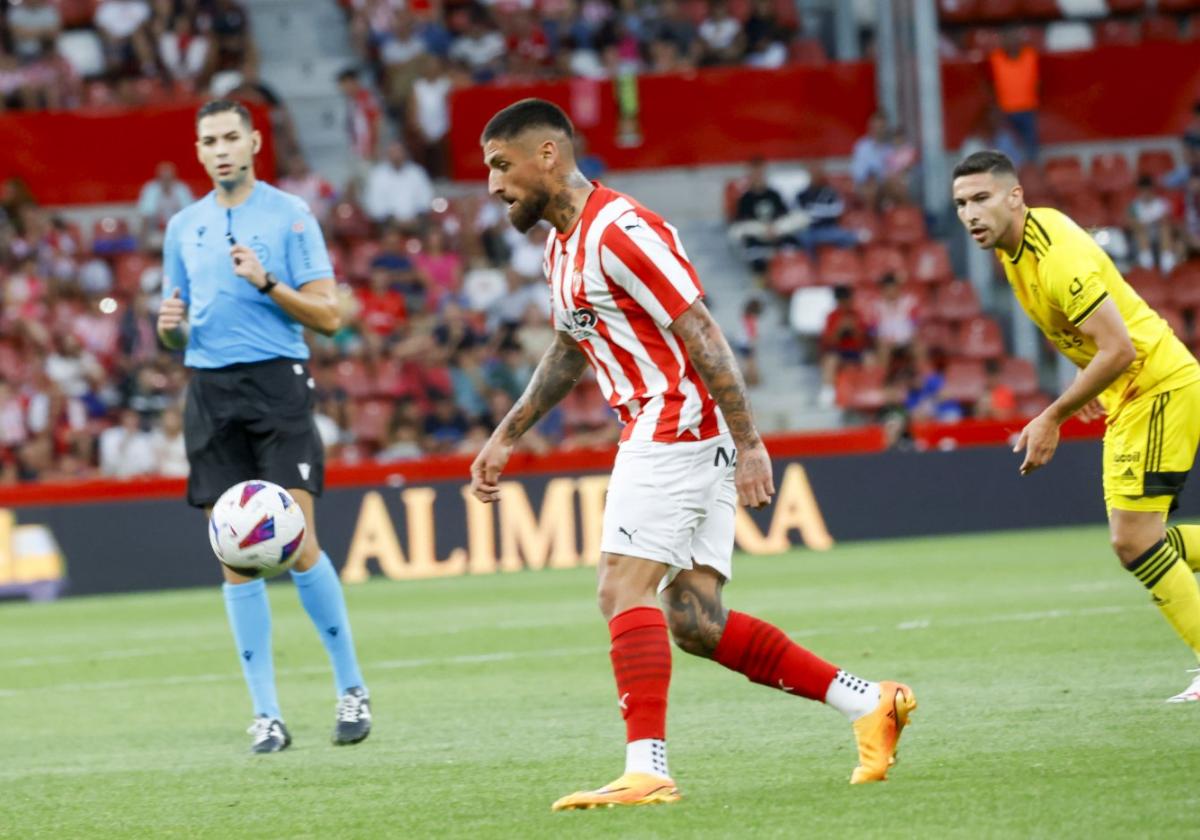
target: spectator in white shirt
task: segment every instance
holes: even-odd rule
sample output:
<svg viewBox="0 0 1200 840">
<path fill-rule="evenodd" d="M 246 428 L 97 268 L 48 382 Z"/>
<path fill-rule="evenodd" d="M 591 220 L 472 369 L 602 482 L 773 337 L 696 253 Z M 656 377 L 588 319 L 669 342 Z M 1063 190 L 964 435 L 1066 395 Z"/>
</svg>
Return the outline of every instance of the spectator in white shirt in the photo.
<svg viewBox="0 0 1200 840">
<path fill-rule="evenodd" d="M 449 94 L 453 85 L 440 59 L 432 55 L 426 55 L 423 60 L 421 75 L 413 82 L 411 94 L 408 99 L 408 130 L 414 146 L 414 155 L 432 177 L 439 178 L 447 175 L 447 148 L 450 125 L 449 106 Z"/>
<path fill-rule="evenodd" d="M 23 61 L 31 61 L 49 53 L 62 26 L 62 20 L 58 8 L 48 0 L 24 0 L 24 2 L 9 8 L 7 15 L 7 23 L 14 53 Z"/>
<path fill-rule="evenodd" d="M 103 378 L 103 370 L 96 358 L 82 346 L 81 342 L 71 332 L 61 335 L 57 350 L 46 357 L 45 370 L 47 377 L 59 387 L 63 393 L 69 397 L 79 397 L 88 392 L 90 379 Z"/>
<path fill-rule="evenodd" d="M 151 443 L 154 459 L 153 474 L 170 477 L 187 477 L 189 469 L 182 426 L 182 417 L 178 408 L 169 408 L 162 413 L 159 427 L 151 435 Z"/>
<path fill-rule="evenodd" d="M 110 70 L 118 72 L 135 61 L 145 76 L 152 74 L 155 68 L 155 57 L 147 26 L 151 18 L 151 10 L 147 0 L 102 0 L 95 14 L 94 22 L 105 44 L 106 55 Z"/>
<path fill-rule="evenodd" d="M 122 478 L 153 473 L 156 465 L 154 443 L 152 436 L 141 429 L 139 415 L 131 409 L 122 409 L 119 424 L 103 431 L 99 438 L 99 464 L 102 475 Z"/>
<path fill-rule="evenodd" d="M 489 81 L 494 77 L 506 52 L 505 38 L 491 26 L 485 11 L 478 10 L 472 14 L 470 24 L 466 32 L 457 38 L 451 46 L 448 55 L 451 60 L 463 62 L 471 71 L 477 83 Z"/>
<path fill-rule="evenodd" d="M 710 5 L 710 15 L 699 25 L 699 34 L 703 47 L 703 62 L 707 64 L 726 64 L 736 62 L 740 57 L 744 48 L 744 41 L 741 23 L 730 13 L 727 0 L 714 0 Z"/>
<path fill-rule="evenodd" d="M 214 55 L 207 34 L 196 32 L 191 15 L 181 14 L 175 16 L 170 26 L 158 36 L 158 52 L 160 60 L 170 77 L 175 80 L 192 84 L 196 88 L 203 87 L 203 78 L 208 75 Z"/>
<path fill-rule="evenodd" d="M 406 148 L 402 143 L 394 141 L 389 144 L 384 158 L 372 167 L 367 177 L 364 199 L 364 208 L 370 218 L 380 223 L 392 220 L 409 227 L 423 215 L 429 212 L 434 195 L 431 181 L 423 168 L 409 159 Z"/>
<path fill-rule="evenodd" d="M 193 193 L 187 185 L 178 179 L 175 164 L 169 161 L 161 161 L 156 168 L 156 177 L 144 184 L 140 192 L 138 202 L 138 213 L 142 223 L 142 236 L 146 247 L 155 249 L 161 246 L 163 230 L 171 217 L 180 210 L 194 201 Z"/>
</svg>

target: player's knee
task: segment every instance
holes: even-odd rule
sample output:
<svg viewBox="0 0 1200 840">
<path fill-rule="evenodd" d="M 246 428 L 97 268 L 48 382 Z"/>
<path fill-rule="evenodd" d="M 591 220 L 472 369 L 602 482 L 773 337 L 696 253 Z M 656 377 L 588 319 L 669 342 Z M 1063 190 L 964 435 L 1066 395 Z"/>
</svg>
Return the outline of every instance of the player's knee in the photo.
<svg viewBox="0 0 1200 840">
<path fill-rule="evenodd" d="M 1122 532 L 1117 532 L 1110 535 L 1110 542 L 1113 550 L 1123 567 L 1128 567 L 1148 550 L 1152 545 L 1146 542 L 1145 538 L 1138 535 L 1127 534 Z"/>
<path fill-rule="evenodd" d="M 679 648 L 689 654 L 706 658 L 711 658 L 715 652 L 720 636 L 719 630 L 715 634 L 707 622 L 697 620 L 697 612 L 692 607 L 696 602 L 694 598 L 688 598 L 684 591 L 674 586 L 667 588 L 664 594 L 668 627 L 672 639 Z"/>
<path fill-rule="evenodd" d="M 681 650 L 689 654 L 710 659 L 716 651 L 716 645 L 712 639 L 693 624 L 681 621 L 673 615 L 668 619 L 668 626 L 673 641 Z"/>
<path fill-rule="evenodd" d="M 314 537 L 305 541 L 305 543 L 294 565 L 294 569 L 301 572 L 306 571 L 315 566 L 319 559 L 322 551 L 318 542 Z"/>
</svg>

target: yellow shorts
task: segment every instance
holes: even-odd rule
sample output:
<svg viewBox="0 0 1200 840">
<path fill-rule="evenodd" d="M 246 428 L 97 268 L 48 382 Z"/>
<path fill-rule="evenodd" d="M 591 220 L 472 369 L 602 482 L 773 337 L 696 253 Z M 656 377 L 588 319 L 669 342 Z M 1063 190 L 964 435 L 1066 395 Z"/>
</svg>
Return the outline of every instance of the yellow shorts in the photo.
<svg viewBox="0 0 1200 840">
<path fill-rule="evenodd" d="M 1200 383 L 1193 383 L 1177 389 L 1137 398 L 1122 406 L 1116 416 L 1110 419 L 1103 441 L 1103 485 L 1106 505 L 1109 511 L 1113 509 L 1168 513 L 1172 508 L 1176 497 L 1182 490 L 1200 442 Z"/>
</svg>

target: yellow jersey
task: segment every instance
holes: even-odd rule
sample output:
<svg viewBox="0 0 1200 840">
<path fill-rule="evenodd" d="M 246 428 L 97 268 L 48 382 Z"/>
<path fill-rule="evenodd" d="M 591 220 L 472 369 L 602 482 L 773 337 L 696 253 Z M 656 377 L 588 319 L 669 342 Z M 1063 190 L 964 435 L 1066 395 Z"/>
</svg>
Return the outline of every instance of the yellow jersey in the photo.
<svg viewBox="0 0 1200 840">
<path fill-rule="evenodd" d="M 1136 352 L 1135 361 L 1099 397 L 1111 419 L 1118 409 L 1135 398 L 1174 389 L 1200 380 L 1200 365 L 1162 317 L 1146 304 L 1123 278 L 1109 257 L 1084 229 L 1058 210 L 1038 207 L 1026 210 L 1022 245 L 1012 258 L 1000 251 L 1000 261 L 1018 302 L 1041 331 L 1077 366 L 1083 369 L 1098 352 L 1095 343 L 1078 328 L 1107 300 L 1112 298 L 1126 326 Z"/>
</svg>

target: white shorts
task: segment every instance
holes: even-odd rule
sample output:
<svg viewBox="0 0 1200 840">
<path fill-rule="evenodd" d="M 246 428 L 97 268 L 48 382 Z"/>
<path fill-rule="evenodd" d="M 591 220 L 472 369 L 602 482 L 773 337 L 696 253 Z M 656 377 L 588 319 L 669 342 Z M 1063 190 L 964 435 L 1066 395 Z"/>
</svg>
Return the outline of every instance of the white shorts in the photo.
<svg viewBox="0 0 1200 840">
<path fill-rule="evenodd" d="M 700 565 L 711 567 L 728 580 L 732 575 L 732 557 L 737 496 L 734 480 L 735 447 L 727 434 L 706 440 L 671 443 L 627 441 L 619 447 L 607 493 L 601 540 L 601 552 L 625 555 L 667 564 L 665 584 L 679 572 Z"/>
</svg>

